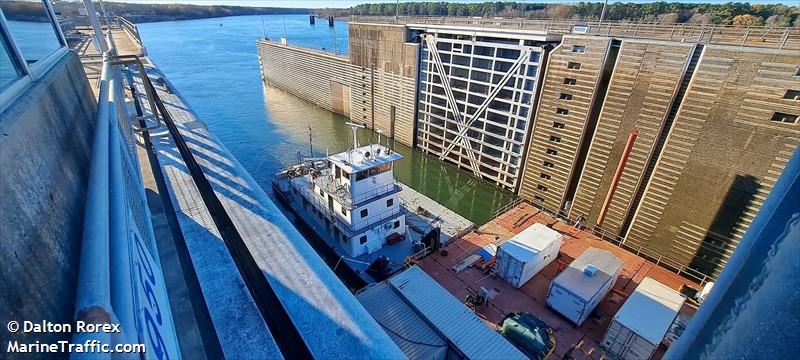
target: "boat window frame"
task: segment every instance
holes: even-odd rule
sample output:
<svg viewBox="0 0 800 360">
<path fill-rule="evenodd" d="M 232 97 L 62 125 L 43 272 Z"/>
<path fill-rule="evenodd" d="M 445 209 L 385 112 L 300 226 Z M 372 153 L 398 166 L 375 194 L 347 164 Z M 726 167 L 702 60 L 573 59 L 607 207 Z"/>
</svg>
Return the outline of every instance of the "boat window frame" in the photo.
<svg viewBox="0 0 800 360">
<path fill-rule="evenodd" d="M 392 162 L 382 164 L 360 171 L 356 172 L 356 181 L 359 181 L 367 179 L 392 170 L 393 168 Z"/>
<path fill-rule="evenodd" d="M 0 89 L 0 113 L 5 111 L 31 84 L 42 77 L 69 52 L 66 40 L 58 22 L 51 4 L 46 0 L 41 0 L 57 39 L 59 47 L 29 66 L 9 28 L 7 20 L 1 8 L 0 11 L 0 41 L 3 41 L 7 46 L 12 66 L 20 73 L 17 78 L 11 82 L 5 87 Z"/>
</svg>

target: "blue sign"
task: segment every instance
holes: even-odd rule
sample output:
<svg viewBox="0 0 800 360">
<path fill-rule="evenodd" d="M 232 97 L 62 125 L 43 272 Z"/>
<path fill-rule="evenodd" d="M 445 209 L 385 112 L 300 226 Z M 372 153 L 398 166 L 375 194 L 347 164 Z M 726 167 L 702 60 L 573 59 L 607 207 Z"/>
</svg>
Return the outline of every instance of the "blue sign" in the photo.
<svg viewBox="0 0 800 360">
<path fill-rule="evenodd" d="M 131 248 L 131 262 L 133 278 L 134 297 L 137 321 L 137 329 L 139 341 L 146 344 L 146 351 L 143 355 L 147 359 L 165 360 L 170 359 L 180 359 L 180 352 L 176 335 L 173 324 L 167 295 L 164 289 L 163 276 L 155 261 L 138 234 L 134 233 Z"/>
</svg>

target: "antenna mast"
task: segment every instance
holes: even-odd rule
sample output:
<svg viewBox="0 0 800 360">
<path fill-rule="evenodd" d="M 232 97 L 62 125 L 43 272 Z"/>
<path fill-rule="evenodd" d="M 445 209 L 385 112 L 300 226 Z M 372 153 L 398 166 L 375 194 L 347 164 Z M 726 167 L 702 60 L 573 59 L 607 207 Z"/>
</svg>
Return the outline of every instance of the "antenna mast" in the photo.
<svg viewBox="0 0 800 360">
<path fill-rule="evenodd" d="M 334 55 L 337 55 L 337 42 L 335 26 L 333 28 L 333 51 Z"/>
<path fill-rule="evenodd" d="M 353 139 L 352 150 L 354 150 L 358 148 L 358 144 L 357 133 L 358 129 L 362 129 L 366 127 L 363 125 L 351 122 L 346 122 L 346 124 L 350 125 L 352 132 Z"/>
<path fill-rule="evenodd" d="M 313 144 L 312 129 L 309 123 L 308 127 L 309 135 L 310 157 L 314 158 L 313 149 Z"/>
</svg>

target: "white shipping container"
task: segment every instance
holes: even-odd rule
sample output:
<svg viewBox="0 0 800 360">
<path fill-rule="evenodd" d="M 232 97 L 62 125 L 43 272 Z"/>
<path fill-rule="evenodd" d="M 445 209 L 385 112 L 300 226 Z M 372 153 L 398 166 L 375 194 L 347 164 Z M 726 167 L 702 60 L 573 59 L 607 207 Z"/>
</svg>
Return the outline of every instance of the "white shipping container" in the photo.
<svg viewBox="0 0 800 360">
<path fill-rule="evenodd" d="M 645 278 L 623 305 L 615 316 L 601 342 L 601 346 L 613 355 L 626 360 L 648 360 L 659 346 L 676 317 L 685 300 L 680 293 L 650 278 Z"/>
<path fill-rule="evenodd" d="M 581 325 L 589 316 L 598 303 L 606 296 L 613 286 L 623 266 L 623 262 L 608 251 L 590 247 L 574 261 L 551 282 L 546 303 L 552 308 L 577 325 Z"/>
<path fill-rule="evenodd" d="M 521 287 L 537 273 L 557 258 L 563 239 L 563 235 L 543 224 L 538 223 L 530 226 L 500 246 L 497 253 L 497 263 L 494 270 L 498 276 L 517 288 Z"/>
</svg>

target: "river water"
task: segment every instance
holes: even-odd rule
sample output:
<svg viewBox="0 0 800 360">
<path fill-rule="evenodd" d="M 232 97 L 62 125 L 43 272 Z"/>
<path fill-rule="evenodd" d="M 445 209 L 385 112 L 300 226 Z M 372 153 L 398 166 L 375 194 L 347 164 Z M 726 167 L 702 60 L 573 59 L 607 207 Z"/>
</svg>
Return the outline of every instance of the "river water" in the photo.
<svg viewBox="0 0 800 360">
<path fill-rule="evenodd" d="M 290 44 L 347 54 L 347 23 L 339 20 L 333 28 L 327 26 L 326 20 L 310 26 L 307 15 L 270 16 L 248 16 L 152 23 L 138 25 L 150 58 L 158 65 L 201 118 L 266 190 L 271 194 L 270 173 L 297 162 L 299 150 L 306 157 L 309 152 L 309 125 L 312 129 L 314 153 L 320 155 L 344 151 L 352 141 L 345 117 L 332 113 L 275 88 L 264 86 L 260 76 L 256 44 L 257 39 L 264 36 L 274 39 L 285 36 Z M 488 221 L 495 209 L 511 201 L 511 194 L 485 182 L 475 179 L 471 174 L 440 162 L 434 158 L 400 144 L 394 144 L 395 149 L 405 157 L 394 166 L 396 178 L 479 225 Z M 368 130 L 361 130 L 361 144 L 368 142 L 373 134 Z"/>
</svg>

